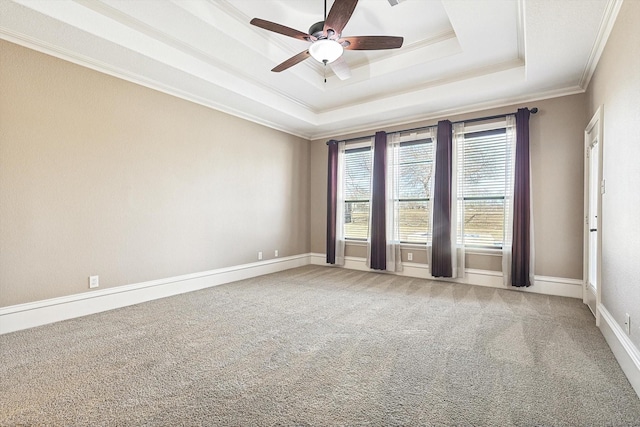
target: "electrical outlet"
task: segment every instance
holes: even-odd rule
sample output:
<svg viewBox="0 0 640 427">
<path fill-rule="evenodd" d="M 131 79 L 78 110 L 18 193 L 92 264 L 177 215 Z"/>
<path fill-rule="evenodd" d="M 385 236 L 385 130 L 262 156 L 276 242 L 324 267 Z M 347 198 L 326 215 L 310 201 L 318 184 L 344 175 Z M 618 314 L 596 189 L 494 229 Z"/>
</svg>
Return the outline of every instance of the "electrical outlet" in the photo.
<svg viewBox="0 0 640 427">
<path fill-rule="evenodd" d="M 258 260 L 262 260 L 263 258 L 263 254 L 260 250 L 260 252 L 258 252 Z"/>
<path fill-rule="evenodd" d="M 630 335 L 631 326 L 630 323 L 630 316 L 627 312 L 625 315 L 625 330 L 628 336 L 629 335 Z"/>
<path fill-rule="evenodd" d="M 275 257 L 278 257 L 279 254 L 277 248 L 275 251 Z"/>
<path fill-rule="evenodd" d="M 93 276 L 89 276 L 89 288 L 95 288 L 99 287 L 99 276 L 97 275 Z"/>
<path fill-rule="evenodd" d="M 413 253 L 408 253 L 407 256 L 408 261 L 412 261 L 413 259 Z"/>
</svg>

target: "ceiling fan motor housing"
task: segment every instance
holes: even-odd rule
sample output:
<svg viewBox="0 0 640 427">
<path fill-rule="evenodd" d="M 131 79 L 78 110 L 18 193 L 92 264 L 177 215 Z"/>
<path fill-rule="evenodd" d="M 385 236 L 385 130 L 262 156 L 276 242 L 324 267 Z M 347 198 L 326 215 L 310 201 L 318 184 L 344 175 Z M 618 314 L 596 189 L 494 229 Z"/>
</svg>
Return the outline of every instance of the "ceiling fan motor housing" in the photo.
<svg viewBox="0 0 640 427">
<path fill-rule="evenodd" d="M 313 36 L 318 39 L 325 38 L 326 38 L 326 35 L 324 35 L 324 21 L 320 21 L 312 25 L 309 29 L 309 34 Z"/>
</svg>

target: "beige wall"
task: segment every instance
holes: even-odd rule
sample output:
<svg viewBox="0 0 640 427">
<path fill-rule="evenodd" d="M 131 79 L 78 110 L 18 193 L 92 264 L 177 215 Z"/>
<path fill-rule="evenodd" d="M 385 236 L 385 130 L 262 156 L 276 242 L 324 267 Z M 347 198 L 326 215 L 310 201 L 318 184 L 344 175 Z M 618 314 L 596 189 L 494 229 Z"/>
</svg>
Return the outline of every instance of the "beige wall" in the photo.
<svg viewBox="0 0 640 427">
<path fill-rule="evenodd" d="M 489 110 L 458 116 L 442 117 L 455 121 L 478 117 L 515 112 L 518 107 L 537 107 L 541 110 L 530 118 L 530 132 L 536 253 L 536 275 L 582 279 L 582 267 L 583 168 L 582 154 L 583 146 L 583 134 L 587 116 L 585 94 L 579 94 Z M 326 183 L 327 156 L 326 139 L 312 141 L 311 148 L 311 252 L 326 253 Z M 467 258 L 467 268 L 501 270 L 501 256 L 469 254 Z M 426 253 L 417 248 L 403 249 L 403 261 L 410 250 L 414 255 L 414 262 L 427 263 Z M 434 124 L 438 120 L 430 120 L 381 130 L 390 131 Z M 366 256 L 366 251 L 361 248 L 347 248 L 347 255 Z M 355 135 L 335 135 L 335 139 L 372 134 L 377 129 Z"/>
<path fill-rule="evenodd" d="M 602 303 L 622 327 L 627 313 L 631 316 L 631 339 L 640 349 L 640 287 L 638 283 L 640 276 L 640 228 L 638 224 L 640 205 L 638 190 L 640 186 L 640 46 L 640 1 L 624 1 L 616 22 L 587 91 L 589 107 L 588 118 L 590 118 L 602 104 L 604 113 L 603 162 L 603 176 L 606 181 L 606 192 L 603 196 L 602 213 Z"/>
<path fill-rule="evenodd" d="M 101 289 L 257 261 L 257 251 L 263 251 L 266 259 L 273 258 L 275 248 L 284 256 L 309 252 L 309 142 L 301 139 L 5 42 L 0 40 L 0 264 L 0 307 L 88 291 L 88 275 L 99 275 Z"/>
<path fill-rule="evenodd" d="M 325 253 L 326 169 L 326 139 L 310 142 L 5 42 L 0 43 L 0 307 L 88 291 L 87 276 L 100 274 L 101 289 L 256 261 L 256 251 L 263 251 L 267 260 L 277 248 L 282 256 L 312 252 Z M 585 94 L 526 103 L 541 110 L 531 121 L 531 134 L 537 274 L 569 278 L 582 277 L 582 134 L 588 118 Z M 468 268 L 500 270 L 500 256 L 467 255 Z M 511 112 L 523 104 L 446 118 L 454 120 Z M 403 259 L 412 251 L 415 262 L 426 263 L 426 254 L 418 247 L 404 248 Z M 437 123 L 432 120 L 384 129 L 389 131 Z M 365 249 L 349 246 L 347 255 L 364 256 Z"/>
</svg>

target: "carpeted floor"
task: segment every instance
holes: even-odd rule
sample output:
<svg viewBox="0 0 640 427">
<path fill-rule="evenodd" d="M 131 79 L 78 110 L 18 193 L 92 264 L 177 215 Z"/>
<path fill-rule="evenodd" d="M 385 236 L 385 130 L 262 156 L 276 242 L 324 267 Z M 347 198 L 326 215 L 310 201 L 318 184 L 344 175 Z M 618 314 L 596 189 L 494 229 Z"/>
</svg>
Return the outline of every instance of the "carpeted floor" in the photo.
<svg viewBox="0 0 640 427">
<path fill-rule="evenodd" d="M 270 426 L 274 425 L 471 426 L 640 426 L 640 401 L 622 373 L 587 308 L 579 300 L 315 266 L 310 266 L 28 330 L 0 336 L 0 425 L 168 426 L 193 425 Z"/>
</svg>

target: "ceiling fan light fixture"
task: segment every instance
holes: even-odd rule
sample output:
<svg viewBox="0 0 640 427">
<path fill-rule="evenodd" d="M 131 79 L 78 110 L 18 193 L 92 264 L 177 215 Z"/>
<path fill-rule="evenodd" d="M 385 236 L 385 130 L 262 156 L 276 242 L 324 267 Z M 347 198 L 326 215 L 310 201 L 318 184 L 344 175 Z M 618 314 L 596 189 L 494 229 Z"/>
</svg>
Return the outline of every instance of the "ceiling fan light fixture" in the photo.
<svg viewBox="0 0 640 427">
<path fill-rule="evenodd" d="M 250 24 L 275 33 L 312 43 L 307 49 L 282 62 L 270 71 L 275 72 L 281 72 L 311 57 L 323 64 L 332 64 L 332 70 L 341 79 L 348 78 L 348 66 L 344 60 L 336 61 L 341 58 L 345 49 L 360 51 L 391 49 L 396 49 L 401 47 L 403 43 L 403 37 L 389 36 L 353 36 L 342 38 L 342 32 L 350 19 L 357 5 L 359 0 L 334 0 L 330 10 L 327 15 L 327 1 L 325 1 L 324 21 L 317 22 L 311 26 L 308 33 L 302 32 L 277 23 L 257 18 L 251 19 Z M 393 0 L 399 2 L 405 0 Z"/>
<path fill-rule="evenodd" d="M 344 49 L 342 45 L 336 41 L 327 39 L 323 39 L 313 42 L 309 48 L 309 52 L 311 56 L 319 62 L 324 63 L 331 63 L 340 57 L 343 53 Z"/>
</svg>

